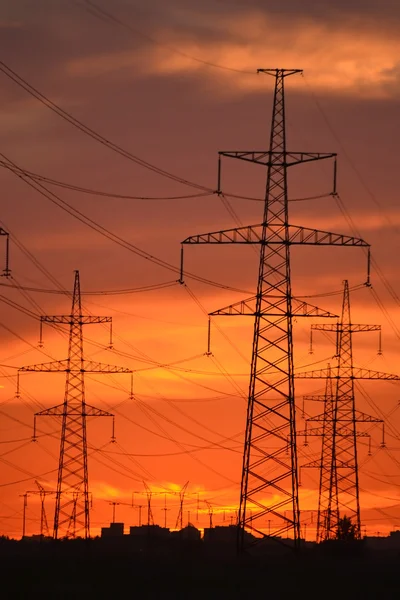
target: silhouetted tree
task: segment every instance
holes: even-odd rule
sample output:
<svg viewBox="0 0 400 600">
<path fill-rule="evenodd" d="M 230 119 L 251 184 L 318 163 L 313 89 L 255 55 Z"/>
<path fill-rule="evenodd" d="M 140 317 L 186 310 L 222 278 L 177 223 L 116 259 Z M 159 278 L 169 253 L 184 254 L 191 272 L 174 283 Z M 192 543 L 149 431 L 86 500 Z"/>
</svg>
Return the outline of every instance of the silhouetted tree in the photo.
<svg viewBox="0 0 400 600">
<path fill-rule="evenodd" d="M 358 533 L 357 526 L 352 522 L 350 518 L 345 515 L 339 519 L 337 528 L 336 537 L 339 540 L 350 541 L 358 539 Z"/>
</svg>

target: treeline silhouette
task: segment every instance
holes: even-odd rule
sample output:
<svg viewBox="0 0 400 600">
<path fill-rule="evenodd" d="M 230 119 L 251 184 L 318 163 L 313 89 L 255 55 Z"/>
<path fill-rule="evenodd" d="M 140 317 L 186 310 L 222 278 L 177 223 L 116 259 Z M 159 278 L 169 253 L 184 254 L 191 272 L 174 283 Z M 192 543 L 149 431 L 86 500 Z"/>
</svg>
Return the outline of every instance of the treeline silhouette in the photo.
<svg viewBox="0 0 400 600">
<path fill-rule="evenodd" d="M 261 598 L 288 598 L 295 594 L 302 598 L 359 598 L 388 599 L 400 597 L 399 571 L 400 555 L 398 551 L 373 551 L 366 549 L 363 541 L 349 542 L 336 541 L 304 549 L 297 555 L 291 550 L 281 551 L 279 544 L 273 543 L 265 553 L 237 557 L 234 549 L 208 548 L 202 543 L 185 540 L 166 546 L 151 542 L 137 547 L 123 541 L 111 541 L 98 538 L 67 540 L 19 541 L 2 538 L 0 542 L 1 598 L 87 599 L 98 598 L 122 599 L 126 598 L 182 600 L 247 599 L 256 594 Z"/>
</svg>

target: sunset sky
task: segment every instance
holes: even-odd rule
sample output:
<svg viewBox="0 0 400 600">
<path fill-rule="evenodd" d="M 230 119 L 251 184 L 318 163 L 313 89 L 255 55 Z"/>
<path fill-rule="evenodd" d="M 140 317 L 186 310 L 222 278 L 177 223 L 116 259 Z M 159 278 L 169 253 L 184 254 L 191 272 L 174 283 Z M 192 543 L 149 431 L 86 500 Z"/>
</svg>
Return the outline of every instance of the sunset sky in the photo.
<svg viewBox="0 0 400 600">
<path fill-rule="evenodd" d="M 290 203 L 291 223 L 362 237 L 373 247 L 372 290 L 361 286 L 366 280 L 366 259 L 361 249 L 294 248 L 293 253 L 293 294 L 312 297 L 308 301 L 339 315 L 344 278 L 356 289 L 351 293 L 353 322 L 382 325 L 383 355 L 378 355 L 377 333 L 359 334 L 353 342 L 356 366 L 398 374 L 400 298 L 399 254 L 398 155 L 400 92 L 400 7 L 390 0 L 336 0 L 272 2 L 268 0 L 136 0 L 2 0 L 0 8 L 1 146 L 0 166 L 9 160 L 22 169 L 78 187 L 124 196 L 178 198 L 158 199 L 110 198 L 41 183 L 59 199 L 124 241 L 123 248 L 44 197 L 8 169 L 0 170 L 2 196 L 0 225 L 11 234 L 10 257 L 13 280 L 1 279 L 0 299 L 14 302 L 37 314 L 69 314 L 74 270 L 79 269 L 86 313 L 113 316 L 114 350 L 108 349 L 108 329 L 99 325 L 84 329 L 86 357 L 134 370 L 134 400 L 130 399 L 129 375 L 86 377 L 87 403 L 115 413 L 117 444 L 110 444 L 111 424 L 107 418 L 88 423 L 90 488 L 93 494 L 92 534 L 112 519 L 111 501 L 119 502 L 116 519 L 130 525 L 138 524 L 138 510 L 130 507 L 133 491 L 136 504 L 145 505 L 144 482 L 154 491 L 154 522 L 164 524 L 164 494 L 167 490 L 167 525 L 174 528 L 178 510 L 178 491 L 189 481 L 183 517 L 202 529 L 209 521 L 207 502 L 213 507 L 213 524 L 228 524 L 238 506 L 253 319 L 217 317 L 211 323 L 211 356 L 207 356 L 207 313 L 255 294 L 257 279 L 257 252 L 251 247 L 185 246 L 185 270 L 220 287 L 189 278 L 179 285 L 180 242 L 190 235 L 262 222 L 263 202 L 229 197 L 229 192 L 262 200 L 266 173 L 261 166 L 224 161 L 222 186 L 227 201 L 216 196 L 218 150 L 268 150 L 273 86 L 273 78 L 256 74 L 257 68 L 303 68 L 305 73 L 286 80 L 288 150 L 338 153 L 338 201 L 328 195 L 332 189 L 332 165 L 324 162 L 299 168 L 289 180 L 289 199 L 315 198 Z M 2 301 L 0 319 L 2 338 L 0 357 L 0 533 L 20 537 L 22 529 L 22 497 L 39 480 L 46 489 L 55 489 L 60 423 L 48 417 L 38 420 L 39 442 L 32 444 L 33 413 L 63 401 L 65 374 L 21 374 L 21 398 L 15 398 L 17 367 L 67 357 L 67 338 L 48 326 L 44 328 L 44 348 L 39 349 L 39 322 Z M 357 408 L 386 421 L 386 449 L 380 449 L 381 427 L 371 429 L 372 456 L 368 456 L 368 440 L 360 438 L 359 451 L 362 522 L 370 535 L 400 527 L 400 384 L 364 381 L 357 388 Z M 7 67 L 87 127 L 142 160 L 199 186 L 195 187 L 169 179 L 110 150 L 55 114 L 3 73 Z M 295 368 L 302 371 L 333 364 L 334 339 L 314 334 L 314 354 L 308 354 L 311 318 L 295 322 Z M 315 536 L 318 473 L 303 469 L 300 501 L 309 540 Z M 305 426 L 301 418 L 302 395 L 322 391 L 325 381 L 297 381 L 298 428 Z M 28 497 L 27 534 L 39 533 L 39 498 Z M 305 447 L 299 439 L 299 464 L 319 456 L 318 440 Z M 5 253 L 4 238 L 0 238 L 0 270 Z M 53 502 L 46 499 L 49 522 L 53 517 Z M 317 414 L 318 407 L 306 406 L 308 414 Z"/>
</svg>

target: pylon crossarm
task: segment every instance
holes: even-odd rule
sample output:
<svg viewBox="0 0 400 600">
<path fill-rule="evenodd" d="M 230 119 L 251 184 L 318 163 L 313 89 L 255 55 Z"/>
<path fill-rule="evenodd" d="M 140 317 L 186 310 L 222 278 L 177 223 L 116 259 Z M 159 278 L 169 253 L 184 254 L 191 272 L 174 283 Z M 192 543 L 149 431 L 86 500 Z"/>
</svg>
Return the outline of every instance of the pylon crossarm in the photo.
<svg viewBox="0 0 400 600">
<path fill-rule="evenodd" d="M 126 374 L 134 372 L 132 370 L 124 367 L 122 367 L 90 361 L 84 361 L 82 369 L 71 368 L 71 363 L 67 360 L 55 361 L 47 363 L 43 363 L 21 367 L 18 371 L 25 372 L 71 372 L 69 371 L 84 373 L 84 372 L 93 373 L 124 373 Z"/>
<path fill-rule="evenodd" d="M 360 332 L 381 331 L 381 325 L 349 324 L 315 324 L 311 325 L 311 330 L 316 330 L 336 332 L 340 333 L 341 332 L 355 333 Z"/>
<path fill-rule="evenodd" d="M 304 163 L 337 157 L 336 153 L 323 153 L 293 152 L 281 152 L 265 150 L 261 150 L 259 151 L 220 151 L 219 156 L 238 159 L 270 167 L 278 167 L 276 166 L 288 167 Z"/>
<path fill-rule="evenodd" d="M 21 372 L 63 372 L 68 371 L 70 367 L 69 363 L 67 359 L 59 361 L 54 361 L 47 363 L 43 363 L 26 366 L 21 367 L 18 371 Z"/>
<path fill-rule="evenodd" d="M 209 313 L 209 316 L 256 316 L 256 308 L 257 296 L 250 297 L 251 298 L 237 302 L 228 306 Z M 280 299 L 276 302 L 270 302 L 266 299 L 262 299 L 267 303 L 268 301 L 268 314 L 272 316 L 272 311 L 275 311 L 274 316 L 278 315 L 280 316 L 284 315 L 284 311 L 280 310 L 280 306 L 286 306 Z"/>
<path fill-rule="evenodd" d="M 190 244 L 213 243 L 221 244 L 224 243 L 245 243 L 250 244 L 257 243 L 261 243 L 262 237 L 262 224 L 258 225 L 253 225 L 231 229 L 191 236 L 182 241 L 182 244 Z"/>
<path fill-rule="evenodd" d="M 51 407 L 52 408 L 45 409 L 39 412 L 35 413 L 35 417 L 38 416 L 61 416 L 65 413 L 66 409 L 65 403 L 59 405 Z"/>
<path fill-rule="evenodd" d="M 307 395 L 303 396 L 303 400 L 306 401 L 326 402 L 327 401 L 331 402 L 335 399 L 336 395 L 327 394 L 329 395 L 324 395 L 320 394 L 322 395 Z"/>
<path fill-rule="evenodd" d="M 266 296 L 262 295 L 262 310 L 256 313 L 257 299 L 257 295 L 248 299 L 240 301 L 210 313 L 209 316 L 254 316 L 283 317 L 288 316 L 286 299 L 278 296 Z M 289 316 L 304 317 L 309 317 L 338 318 L 338 315 L 326 311 L 318 307 L 296 299 L 292 297 L 292 310 Z"/>
<path fill-rule="evenodd" d="M 339 317 L 335 314 L 308 303 L 292 298 L 292 316 L 299 317 L 316 317 L 335 318 Z"/>
<path fill-rule="evenodd" d="M 370 379 L 389 380 L 393 380 L 397 381 L 400 380 L 400 376 L 395 374 L 390 374 L 382 372 L 374 371 L 369 370 L 360 368 L 353 369 L 353 379 Z"/>
<path fill-rule="evenodd" d="M 75 315 L 56 315 L 52 316 L 41 316 L 41 323 L 58 324 L 66 324 L 70 325 L 74 323 L 78 325 L 96 324 L 107 323 L 112 322 L 112 317 L 103 316 L 99 316 L 79 315 L 78 317 Z"/>
<path fill-rule="evenodd" d="M 359 422 L 376 423 L 384 423 L 384 420 L 371 416 L 360 411 L 356 410 L 355 413 L 356 420 Z"/>
<path fill-rule="evenodd" d="M 309 371 L 303 372 L 295 372 L 294 377 L 297 378 L 310 378 L 325 379 L 329 376 L 330 377 L 332 377 L 331 372 L 329 369 L 320 369 L 318 370 Z"/>
<path fill-rule="evenodd" d="M 299 431 L 297 432 L 297 436 L 317 436 L 321 437 L 324 435 L 324 431 L 323 427 L 316 427 L 310 429 Z M 342 427 L 334 434 L 338 437 L 350 437 L 355 433 L 349 428 Z M 368 419 L 360 419 L 361 422 L 380 423 L 383 421 L 375 418 L 371 417 Z M 356 437 L 369 437 L 369 434 L 365 432 L 356 432 Z M 349 418 L 348 420 L 340 419 L 336 422 L 345 423 L 352 423 L 352 420 Z M 317 421 L 317 419 L 309 419 L 309 421 Z M 322 419 L 319 420 L 322 421 Z"/>
<path fill-rule="evenodd" d="M 281 223 L 264 225 L 262 224 L 246 226 L 191 236 L 182 241 L 182 244 L 219 244 L 232 243 L 255 244 L 262 243 L 266 245 L 286 244 L 293 245 L 312 245 L 369 247 L 370 245 L 361 238 L 356 238 L 342 234 L 335 233 L 293 225 L 286 227 Z"/>
<path fill-rule="evenodd" d="M 263 73 L 269 75 L 270 75 L 276 78 L 278 77 L 283 79 L 285 77 L 295 74 L 301 74 L 303 73 L 303 69 L 296 69 L 276 68 L 258 68 L 256 73 Z"/>
<path fill-rule="evenodd" d="M 84 411 L 85 416 L 90 417 L 114 417 L 114 414 L 92 406 L 87 404 L 85 404 Z M 74 414 L 71 410 L 69 414 Z M 77 414 L 82 414 L 82 411 L 79 413 Z"/>
<path fill-rule="evenodd" d="M 130 369 L 126 368 L 98 362 L 88 361 L 84 361 L 84 371 L 89 373 L 123 373 L 128 374 L 134 372 Z"/>
<path fill-rule="evenodd" d="M 89 405 L 85 404 L 82 408 L 82 405 L 75 408 L 68 407 L 68 416 L 73 417 L 115 417 L 112 413 L 93 407 Z M 64 416 L 65 412 L 65 406 L 66 405 L 62 404 L 57 406 L 46 409 L 34 414 L 36 416 Z"/>
<path fill-rule="evenodd" d="M 341 234 L 303 227 L 293 225 L 289 225 L 289 244 L 328 245 L 362 246 L 369 247 L 369 244 L 360 238 L 356 238 Z M 277 227 L 275 226 L 270 226 L 270 228 L 275 235 L 278 236 Z M 285 241 L 284 238 L 280 237 L 279 243 Z M 277 239 L 273 238 L 272 243 L 278 243 Z M 267 243 L 271 243 L 268 239 Z"/>
<path fill-rule="evenodd" d="M 354 368 L 352 372 L 352 376 L 348 377 L 351 379 L 368 379 L 391 380 L 396 381 L 400 380 L 400 376 L 395 374 L 390 374 L 382 372 L 359 368 Z M 333 379 L 341 379 L 337 374 L 332 374 L 332 372 L 327 369 L 320 369 L 318 370 L 294 373 L 296 378 L 312 378 L 325 379 L 329 376 Z"/>
</svg>

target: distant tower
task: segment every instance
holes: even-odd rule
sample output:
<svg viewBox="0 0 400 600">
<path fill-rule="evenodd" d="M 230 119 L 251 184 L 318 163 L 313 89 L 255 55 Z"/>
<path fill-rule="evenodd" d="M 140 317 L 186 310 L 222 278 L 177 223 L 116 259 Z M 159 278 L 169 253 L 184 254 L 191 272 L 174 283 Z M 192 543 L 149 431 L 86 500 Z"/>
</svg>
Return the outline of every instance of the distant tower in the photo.
<svg viewBox="0 0 400 600">
<path fill-rule="evenodd" d="M 85 373 L 107 374 L 112 373 L 132 373 L 130 369 L 84 360 L 82 325 L 113 322 L 111 317 L 82 315 L 79 271 L 75 271 L 75 278 L 71 314 L 58 316 L 41 316 L 41 324 L 69 325 L 69 344 L 68 359 L 22 367 L 20 372 L 66 372 L 66 381 L 64 403 L 41 411 L 36 416 L 53 416 L 61 417 L 62 423 L 53 536 L 57 538 L 62 537 L 73 537 L 80 532 L 86 538 L 90 537 L 89 493 L 86 423 L 86 417 L 113 417 L 113 441 L 114 439 L 114 416 L 110 413 L 86 404 L 84 377 Z"/>
<path fill-rule="evenodd" d="M 334 435 L 334 422 L 335 400 L 334 381 L 332 378 L 331 367 L 329 363 L 327 369 L 325 394 L 321 395 L 310 395 L 304 396 L 303 401 L 313 401 L 322 402 L 324 406 L 323 413 L 315 417 L 311 417 L 306 420 L 306 428 L 304 432 L 297 432 L 300 434 L 304 433 L 305 439 L 305 445 L 308 445 L 308 436 L 321 436 L 322 440 L 321 458 L 305 464 L 300 468 L 318 468 L 320 473 L 319 486 L 317 528 L 317 533 L 316 537 L 318 542 L 322 540 L 323 531 L 327 525 L 325 523 L 328 512 L 336 514 L 338 520 L 339 510 L 337 502 L 337 491 L 335 494 L 335 501 L 331 506 L 331 499 L 329 491 L 332 485 L 337 487 L 337 477 L 331 483 L 331 471 L 333 451 Z M 310 422 L 315 422 L 319 424 L 311 428 L 307 427 Z"/>
<path fill-rule="evenodd" d="M 178 529 L 179 526 L 182 531 L 183 527 L 183 508 L 184 500 L 188 485 L 189 485 L 189 481 L 187 481 L 184 486 L 183 486 L 179 492 L 179 507 L 178 516 L 176 522 L 175 528 Z"/>
<path fill-rule="evenodd" d="M 290 248 L 297 245 L 369 247 L 367 243 L 360 239 L 289 224 L 288 167 L 324 159 L 335 159 L 336 155 L 332 153 L 291 152 L 286 149 L 284 78 L 302 72 L 294 69 L 260 69 L 259 72 L 274 76 L 275 82 L 272 121 L 269 149 L 260 151 L 220 151 L 218 191 L 220 195 L 221 157 L 228 157 L 262 165 L 267 171 L 267 177 L 263 221 L 259 224 L 192 236 L 184 240 L 182 244 L 260 244 L 260 252 L 257 291 L 256 296 L 211 313 L 211 315 L 246 315 L 254 317 L 254 331 L 251 366 L 238 521 L 238 550 L 244 551 L 246 527 L 256 536 L 275 538 L 291 537 L 296 549 L 300 543 L 300 525 L 298 487 L 298 467 L 296 433 L 296 417 L 294 389 L 293 338 L 293 319 L 298 317 L 335 316 L 292 297 Z M 267 523 L 272 520 L 272 531 Z M 335 180 L 332 193 L 336 192 Z"/>
<path fill-rule="evenodd" d="M 300 373 L 296 373 L 297 378 L 327 378 L 327 390 L 324 413 L 307 420 L 323 423 L 323 430 L 317 427 L 307 431 L 307 435 L 322 435 L 323 439 L 321 460 L 304 466 L 320 467 L 320 482 L 318 520 L 317 528 L 319 541 L 336 538 L 339 519 L 346 515 L 356 527 L 356 536 L 361 538 L 361 527 L 357 446 L 357 437 L 367 436 L 357 430 L 357 423 L 383 423 L 383 421 L 356 410 L 355 401 L 355 379 L 384 380 L 400 380 L 399 376 L 353 367 L 352 334 L 360 332 L 381 331 L 381 325 L 359 325 L 351 323 L 349 283 L 345 280 L 341 321 L 336 324 L 320 324 L 312 325 L 312 329 L 335 333 L 337 342 L 337 364 L 335 368 Z M 332 389 L 329 383 L 331 377 L 336 380 L 336 383 L 332 402 Z"/>
<path fill-rule="evenodd" d="M 40 535 L 42 538 L 49 535 L 49 531 L 46 513 L 45 508 L 45 499 L 47 495 L 53 495 L 57 493 L 52 490 L 46 490 L 36 479 L 35 481 L 36 485 L 38 489 L 31 491 L 27 491 L 28 496 L 34 494 L 38 494 L 40 497 L 41 508 L 40 525 Z"/>
</svg>

